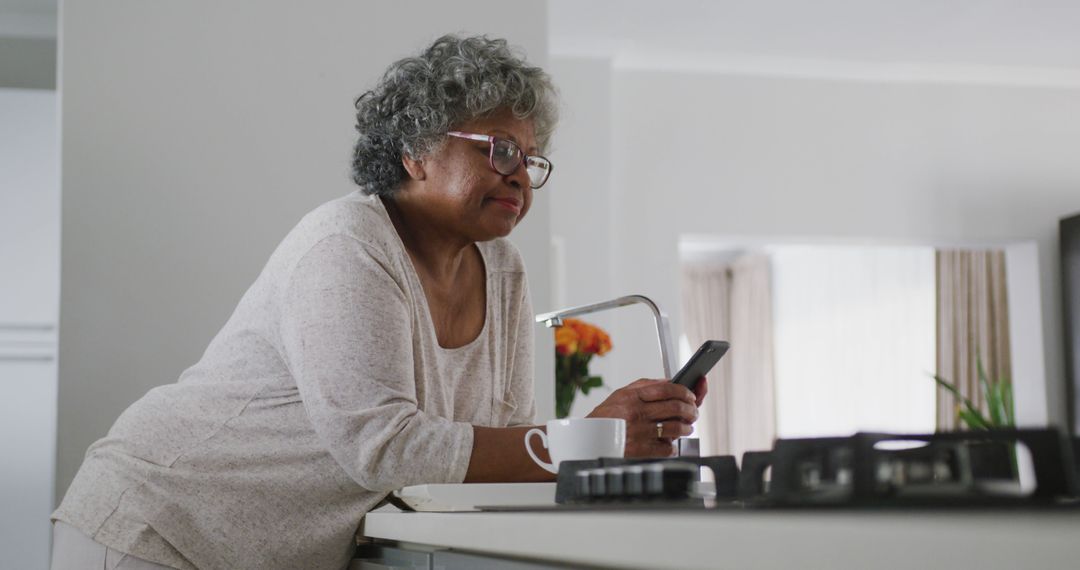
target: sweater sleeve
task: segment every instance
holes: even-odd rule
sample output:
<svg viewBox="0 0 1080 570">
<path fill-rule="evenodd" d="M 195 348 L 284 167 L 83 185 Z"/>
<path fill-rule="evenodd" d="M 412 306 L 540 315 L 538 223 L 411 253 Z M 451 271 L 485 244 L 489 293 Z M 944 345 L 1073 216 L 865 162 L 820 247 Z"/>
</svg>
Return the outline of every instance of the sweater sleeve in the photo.
<svg viewBox="0 0 1080 570">
<path fill-rule="evenodd" d="M 386 492 L 408 485 L 428 483 L 457 483 L 464 480 L 472 450 L 472 426 L 419 410 L 414 377 L 412 320 L 404 285 L 383 253 L 353 237 L 337 234 L 322 239 L 301 258 L 290 276 L 283 298 L 280 329 L 284 354 L 315 431 L 332 456 L 357 483 L 368 490 Z"/>
<path fill-rule="evenodd" d="M 517 406 L 507 425 L 511 427 L 535 424 L 534 345 L 534 332 L 536 328 L 528 285 L 523 271 L 522 297 L 517 306 L 517 317 L 516 346 L 511 348 L 514 352 L 510 393 Z"/>
</svg>

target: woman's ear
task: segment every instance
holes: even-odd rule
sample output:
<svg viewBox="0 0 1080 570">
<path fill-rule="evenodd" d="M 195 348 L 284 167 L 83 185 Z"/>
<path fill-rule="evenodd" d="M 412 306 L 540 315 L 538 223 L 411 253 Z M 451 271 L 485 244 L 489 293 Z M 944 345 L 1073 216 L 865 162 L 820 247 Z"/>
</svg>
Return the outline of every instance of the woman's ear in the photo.
<svg viewBox="0 0 1080 570">
<path fill-rule="evenodd" d="M 415 159 L 407 155 L 402 155 L 402 163 L 410 178 L 414 180 L 422 180 L 426 179 L 426 170 L 425 172 L 423 161 L 419 159 Z"/>
</svg>

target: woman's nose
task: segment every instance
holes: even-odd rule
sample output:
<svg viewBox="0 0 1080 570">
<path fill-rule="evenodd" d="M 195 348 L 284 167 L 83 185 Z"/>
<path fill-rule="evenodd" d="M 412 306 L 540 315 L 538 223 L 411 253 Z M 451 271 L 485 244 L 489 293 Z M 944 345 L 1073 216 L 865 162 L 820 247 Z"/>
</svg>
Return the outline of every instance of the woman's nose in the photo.
<svg viewBox="0 0 1080 570">
<path fill-rule="evenodd" d="M 505 176 L 510 184 L 517 188 L 522 189 L 531 188 L 531 181 L 528 174 L 525 161 L 523 160 L 513 172 Z"/>
</svg>

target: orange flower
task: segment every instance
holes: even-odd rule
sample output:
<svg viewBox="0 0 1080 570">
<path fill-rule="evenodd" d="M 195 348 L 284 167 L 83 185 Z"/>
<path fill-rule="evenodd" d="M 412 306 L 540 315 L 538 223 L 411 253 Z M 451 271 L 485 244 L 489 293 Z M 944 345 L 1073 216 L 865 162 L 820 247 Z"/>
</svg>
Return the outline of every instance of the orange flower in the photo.
<svg viewBox="0 0 1080 570">
<path fill-rule="evenodd" d="M 563 326 L 556 329 L 555 333 L 556 349 L 559 354 L 568 355 L 579 351 L 586 354 L 604 355 L 612 349 L 612 343 L 608 334 L 600 328 L 578 319 L 566 318 Z"/>
<path fill-rule="evenodd" d="M 597 328 L 597 332 L 598 340 L 596 353 L 601 356 L 602 356 L 612 349 L 613 345 L 609 335 L 601 329 Z"/>
<path fill-rule="evenodd" d="M 556 351 L 562 355 L 568 355 L 577 352 L 579 345 L 579 337 L 577 331 L 571 327 L 567 326 L 563 326 L 555 328 L 555 335 Z"/>
</svg>

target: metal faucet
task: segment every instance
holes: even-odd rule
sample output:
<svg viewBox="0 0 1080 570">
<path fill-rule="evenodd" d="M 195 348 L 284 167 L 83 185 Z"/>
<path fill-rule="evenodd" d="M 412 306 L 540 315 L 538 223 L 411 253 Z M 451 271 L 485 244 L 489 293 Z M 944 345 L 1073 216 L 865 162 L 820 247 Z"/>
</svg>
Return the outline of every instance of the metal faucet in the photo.
<svg viewBox="0 0 1080 570">
<path fill-rule="evenodd" d="M 674 373 L 672 358 L 672 347 L 670 327 L 666 314 L 660 310 L 657 304 L 647 297 L 640 295 L 629 295 L 607 301 L 563 309 L 552 312 L 536 315 L 535 320 L 539 323 L 543 323 L 550 328 L 563 326 L 563 318 L 576 316 L 639 303 L 646 305 L 652 312 L 654 317 L 665 376 L 670 379 Z"/>
<path fill-rule="evenodd" d="M 629 295 L 607 301 L 563 309 L 552 312 L 540 314 L 535 317 L 536 322 L 543 323 L 550 328 L 563 326 L 563 318 L 571 317 L 639 303 L 646 305 L 653 313 L 662 360 L 665 377 L 670 379 L 674 375 L 670 326 L 666 314 L 650 299 L 642 295 Z M 677 440 L 676 456 L 699 456 L 698 438 L 684 437 Z"/>
</svg>

